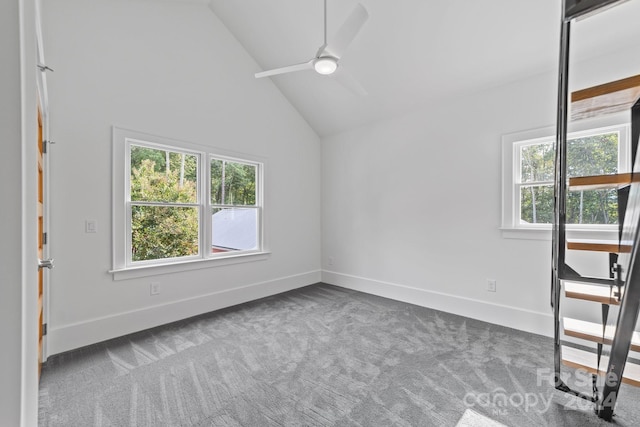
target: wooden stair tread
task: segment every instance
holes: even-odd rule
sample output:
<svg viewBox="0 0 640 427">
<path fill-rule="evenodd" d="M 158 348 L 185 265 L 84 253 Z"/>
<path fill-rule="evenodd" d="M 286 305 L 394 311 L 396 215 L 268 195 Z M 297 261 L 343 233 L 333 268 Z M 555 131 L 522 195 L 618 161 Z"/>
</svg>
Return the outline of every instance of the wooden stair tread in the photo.
<svg viewBox="0 0 640 427">
<path fill-rule="evenodd" d="M 564 282 L 563 284 L 565 291 L 565 296 L 568 298 L 580 299 L 590 301 L 606 304 L 619 305 L 619 302 L 613 294 L 613 288 L 606 286 L 601 286 L 575 282 Z"/>
<path fill-rule="evenodd" d="M 579 369 L 583 369 L 590 373 L 594 374 L 598 373 L 604 375 L 606 372 L 608 364 L 608 356 L 602 355 L 599 373 L 597 367 L 597 354 L 566 346 L 562 346 L 562 362 L 567 366 Z M 622 381 L 633 386 L 640 387 L 640 365 L 628 362 L 625 365 Z"/>
<path fill-rule="evenodd" d="M 616 328 L 614 325 L 608 325 L 605 329 L 605 333 L 603 338 L 603 330 L 602 325 L 596 323 L 565 317 L 563 320 L 565 335 L 590 341 L 609 345 L 612 343 Z M 634 330 L 631 343 L 631 351 L 640 351 L 640 333 Z"/>
<path fill-rule="evenodd" d="M 636 75 L 631 77 L 576 91 L 571 94 L 571 120 L 577 120 L 592 117 L 603 114 L 608 114 L 628 110 L 640 96 L 640 75 Z"/>
<path fill-rule="evenodd" d="M 572 191 L 593 190 L 602 189 L 618 189 L 630 185 L 632 181 L 632 173 L 622 173 L 618 174 L 613 174 L 590 176 L 578 177 L 570 178 L 569 183 L 569 189 Z"/>
<path fill-rule="evenodd" d="M 567 249 L 576 250 L 597 251 L 615 253 L 630 253 L 632 248 L 631 244 L 623 242 L 621 243 L 616 240 L 595 240 L 573 239 L 567 242 Z"/>
</svg>

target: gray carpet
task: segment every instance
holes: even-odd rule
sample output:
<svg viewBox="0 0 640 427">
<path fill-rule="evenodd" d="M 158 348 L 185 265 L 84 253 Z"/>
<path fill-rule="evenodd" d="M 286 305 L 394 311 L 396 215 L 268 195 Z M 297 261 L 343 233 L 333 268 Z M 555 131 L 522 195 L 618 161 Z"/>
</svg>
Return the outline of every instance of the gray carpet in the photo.
<svg viewBox="0 0 640 427">
<path fill-rule="evenodd" d="M 39 426 L 435 426 L 477 425 L 536 426 L 566 426 L 609 425 L 594 416 L 591 405 L 555 391 L 547 382 L 538 380 L 538 368 L 550 372 L 552 365 L 552 343 L 550 339 L 470 319 L 323 284 L 318 284 L 51 357 L 43 369 L 40 391 Z M 639 392 L 634 388 L 623 385 L 614 423 L 623 426 L 640 425 Z"/>
</svg>

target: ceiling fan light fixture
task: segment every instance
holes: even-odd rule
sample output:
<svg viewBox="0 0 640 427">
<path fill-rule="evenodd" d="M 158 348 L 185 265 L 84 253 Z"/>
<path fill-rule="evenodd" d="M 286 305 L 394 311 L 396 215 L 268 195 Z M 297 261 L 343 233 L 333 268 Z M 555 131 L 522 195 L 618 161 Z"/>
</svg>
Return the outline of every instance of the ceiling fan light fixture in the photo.
<svg viewBox="0 0 640 427">
<path fill-rule="evenodd" d="M 337 70 L 338 65 L 336 59 L 332 57 L 320 57 L 315 60 L 313 64 L 315 71 L 320 74 L 325 75 L 329 75 L 333 73 Z"/>
</svg>

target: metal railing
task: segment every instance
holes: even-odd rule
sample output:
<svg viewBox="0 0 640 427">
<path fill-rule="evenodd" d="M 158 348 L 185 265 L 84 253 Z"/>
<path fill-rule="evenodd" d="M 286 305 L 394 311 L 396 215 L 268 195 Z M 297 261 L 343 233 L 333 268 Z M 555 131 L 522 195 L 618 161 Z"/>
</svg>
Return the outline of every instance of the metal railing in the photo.
<svg viewBox="0 0 640 427">
<path fill-rule="evenodd" d="M 552 248 L 551 304 L 554 315 L 554 353 L 555 387 L 559 390 L 596 403 L 596 412 L 602 419 L 611 420 L 615 406 L 640 306 L 640 249 L 640 183 L 636 183 L 635 177 L 640 175 L 640 165 L 635 165 L 638 142 L 640 135 L 640 100 L 632 108 L 632 134 L 631 149 L 634 177 L 631 189 L 618 192 L 620 211 L 620 239 L 633 242 L 633 251 L 620 262 L 624 266 L 628 266 L 624 280 L 620 278 L 621 269 L 615 269 L 616 275 L 609 282 L 602 279 L 580 277 L 578 273 L 566 264 L 566 203 L 567 181 L 567 140 L 569 93 L 569 59 L 571 27 L 572 21 L 620 4 L 629 0 L 564 0 L 562 13 L 559 67 L 554 193 L 554 218 Z M 562 281 L 567 279 L 611 286 L 625 286 L 615 332 L 611 347 L 602 396 L 598 393 L 595 375 L 593 379 L 593 396 L 572 389 L 561 380 L 562 357 L 560 311 Z M 603 323 L 607 323 L 608 307 L 603 306 Z M 598 344 L 598 363 L 602 352 L 602 344 Z"/>
</svg>

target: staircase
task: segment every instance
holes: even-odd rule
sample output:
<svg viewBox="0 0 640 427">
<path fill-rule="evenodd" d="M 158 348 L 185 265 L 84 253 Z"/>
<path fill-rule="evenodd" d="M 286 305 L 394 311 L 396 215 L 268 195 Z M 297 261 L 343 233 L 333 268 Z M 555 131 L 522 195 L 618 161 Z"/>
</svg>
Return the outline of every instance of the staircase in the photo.
<svg viewBox="0 0 640 427">
<path fill-rule="evenodd" d="M 629 351 L 640 352 L 640 333 L 635 330 L 640 304 L 640 261 L 636 263 L 637 273 L 633 270 L 639 229 L 640 225 L 637 211 L 640 206 L 640 189 L 634 185 L 633 175 L 629 173 L 575 178 L 569 180 L 568 191 L 587 191 L 597 189 L 617 189 L 619 208 L 619 239 L 611 241 L 593 240 L 566 240 L 566 235 L 559 239 L 565 241 L 565 250 L 554 265 L 554 275 L 557 281 L 554 285 L 554 295 L 552 299 L 556 323 L 556 385 L 558 389 L 595 402 L 598 413 L 605 419 L 611 419 L 621 382 L 640 387 L 640 364 L 626 361 Z M 572 250 L 610 253 L 609 278 L 593 277 L 584 277 L 574 270 L 565 262 L 564 255 Z M 560 364 L 592 374 L 592 395 L 570 389 L 561 379 Z M 560 310 L 562 300 L 581 300 L 593 305 L 593 311 L 599 311 L 601 322 L 588 321 L 564 315 Z M 604 382 L 604 378 L 621 378 L 621 381 L 607 381 L 601 395 L 598 389 Z M 634 154 L 638 147 L 637 138 L 631 145 Z M 632 110 L 640 114 L 640 101 Z M 640 172 L 640 164 L 635 173 Z"/>
<path fill-rule="evenodd" d="M 620 222 L 620 239 L 615 241 L 566 240 L 566 250 L 598 251 L 610 253 L 610 279 L 583 277 L 566 265 L 563 259 L 559 259 L 558 270 L 559 288 L 564 291 L 562 296 L 566 299 L 587 301 L 600 309 L 601 323 L 569 317 L 560 313 L 560 298 L 554 299 L 553 304 L 558 326 L 556 340 L 556 357 L 564 366 L 585 371 L 594 375 L 592 396 L 572 390 L 560 380 L 560 370 L 556 371 L 556 388 L 596 402 L 596 410 L 601 417 L 610 421 L 621 382 L 640 387 L 640 364 L 627 361 L 629 351 L 640 352 L 640 332 L 635 331 L 640 305 L 640 261 L 636 261 L 640 236 L 637 232 L 639 226 L 640 190 L 629 173 L 605 176 L 580 178 L 569 180 L 569 191 L 609 188 L 618 189 L 619 205 L 626 207 L 619 214 Z M 633 108 L 634 114 L 640 115 L 640 100 Z M 637 164 L 633 176 L 640 176 L 640 164 Z M 605 383 L 602 394 L 598 392 L 597 385 Z M 631 146 L 634 153 L 638 147 L 637 139 Z M 596 376 L 607 378 L 606 382 L 597 380 Z"/>
<path fill-rule="evenodd" d="M 605 420 L 611 420 L 622 383 L 640 387 L 640 363 L 628 357 L 630 351 L 640 352 L 640 333 L 635 331 L 640 307 L 640 189 L 640 162 L 637 153 L 640 130 L 640 75 L 575 92 L 571 96 L 572 121 L 623 110 L 630 111 L 631 127 L 631 157 L 634 172 L 567 179 L 568 77 L 569 39 L 572 20 L 594 13 L 603 8 L 614 6 L 623 0 L 565 0 L 562 23 L 558 112 L 558 129 L 556 149 L 555 198 L 551 300 L 554 316 L 555 385 L 557 389 L 594 402 L 596 413 Z M 588 191 L 597 189 L 613 189 L 617 191 L 619 227 L 618 239 L 612 241 L 592 240 L 568 240 L 566 236 L 566 191 Z M 609 277 L 585 277 L 569 266 L 566 261 L 567 251 L 581 251 L 604 252 L 609 254 Z M 581 300 L 583 304 L 590 305 L 600 322 L 571 317 L 561 312 L 561 304 Z M 562 374 L 576 369 L 592 374 L 590 392 L 575 390 L 565 383 Z"/>
</svg>

